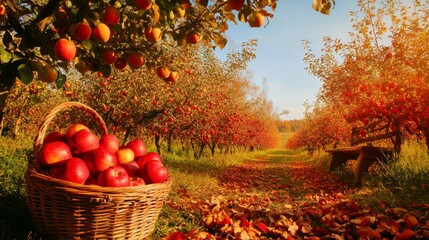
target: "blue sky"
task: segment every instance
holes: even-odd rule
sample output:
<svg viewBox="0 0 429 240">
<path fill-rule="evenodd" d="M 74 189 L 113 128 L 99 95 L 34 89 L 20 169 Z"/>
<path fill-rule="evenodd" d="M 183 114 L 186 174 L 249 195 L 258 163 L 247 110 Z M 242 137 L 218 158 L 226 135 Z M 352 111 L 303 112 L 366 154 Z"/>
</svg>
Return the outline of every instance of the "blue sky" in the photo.
<svg viewBox="0 0 429 240">
<path fill-rule="evenodd" d="M 312 49 L 316 52 L 321 49 L 322 36 L 329 36 L 336 38 L 347 39 L 351 26 L 349 11 L 357 11 L 357 1 L 343 0 L 337 0 L 335 8 L 331 10 L 331 15 L 324 15 L 312 10 L 312 0 L 279 0 L 274 16 L 266 28 L 250 28 L 247 24 L 239 22 L 238 25 L 231 24 L 228 33 L 228 45 L 218 54 L 221 59 L 230 49 L 240 49 L 241 43 L 251 39 L 258 39 L 258 46 L 256 52 L 257 58 L 250 63 L 249 68 L 253 75 L 253 81 L 259 86 L 265 78 L 268 88 L 268 98 L 273 101 L 274 106 L 278 111 L 289 110 L 289 114 L 282 119 L 299 119 L 303 117 L 304 108 L 303 103 L 307 100 L 312 104 L 321 85 L 319 80 L 308 74 L 303 61 L 304 52 L 301 40 L 306 39 L 312 42 Z"/>
</svg>

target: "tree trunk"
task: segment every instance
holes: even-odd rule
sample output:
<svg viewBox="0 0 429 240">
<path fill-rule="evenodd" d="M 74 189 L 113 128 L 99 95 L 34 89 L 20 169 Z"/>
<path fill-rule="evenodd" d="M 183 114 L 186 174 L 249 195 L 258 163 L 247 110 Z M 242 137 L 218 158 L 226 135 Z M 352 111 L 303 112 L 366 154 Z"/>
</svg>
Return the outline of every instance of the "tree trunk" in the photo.
<svg viewBox="0 0 429 240">
<path fill-rule="evenodd" d="M 201 143 L 200 146 L 200 148 L 198 156 L 200 159 L 203 153 L 204 148 L 206 144 L 205 143 Z"/>
<path fill-rule="evenodd" d="M 162 153 L 161 145 L 160 144 L 160 135 L 156 135 L 155 138 L 155 143 L 157 150 L 158 154 L 161 155 Z"/>
<path fill-rule="evenodd" d="M 427 152 L 429 155 L 429 127 L 428 127 L 424 129 L 425 139 L 427 148 Z"/>
<path fill-rule="evenodd" d="M 208 145 L 211 151 L 212 156 L 216 155 L 215 154 L 215 152 L 216 144 L 214 143 L 210 145 L 209 143 Z"/>
<path fill-rule="evenodd" d="M 22 62 L 18 61 L 13 62 L 15 63 L 5 64 L 0 64 L 0 134 L 1 134 L 4 126 L 4 122 L 6 105 L 6 101 L 13 86 L 14 80 L 15 82 L 16 74 L 17 70 L 16 69 L 18 65 L 17 64 Z"/>
<path fill-rule="evenodd" d="M 401 150 L 402 140 L 402 132 L 398 130 L 397 132 L 396 130 L 395 136 L 395 140 L 394 145 L 395 153 L 398 154 L 399 154 Z"/>
<path fill-rule="evenodd" d="M 131 127 L 127 127 L 129 128 L 126 128 L 126 131 L 122 145 L 125 145 L 126 141 L 127 143 L 127 139 L 128 139 L 131 132 Z"/>
<path fill-rule="evenodd" d="M 20 110 L 17 118 L 14 124 L 13 131 L 13 138 L 15 138 L 19 135 L 18 134 L 22 120 L 22 110 Z"/>
<path fill-rule="evenodd" d="M 194 154 L 194 158 L 197 159 L 199 159 L 196 149 L 193 142 L 191 140 L 190 144 Z"/>
<path fill-rule="evenodd" d="M 172 134 L 170 133 L 167 138 L 167 150 L 170 154 L 172 151 Z"/>
</svg>

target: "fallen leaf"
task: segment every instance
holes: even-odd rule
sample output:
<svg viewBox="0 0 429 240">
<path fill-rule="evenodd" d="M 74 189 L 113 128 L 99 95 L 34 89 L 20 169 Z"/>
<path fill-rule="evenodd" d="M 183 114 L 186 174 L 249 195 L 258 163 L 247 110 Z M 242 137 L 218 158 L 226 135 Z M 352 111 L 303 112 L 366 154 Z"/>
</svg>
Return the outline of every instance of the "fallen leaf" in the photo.
<svg viewBox="0 0 429 240">
<path fill-rule="evenodd" d="M 404 217 L 405 222 L 407 227 L 414 227 L 418 225 L 419 223 L 418 219 L 414 216 L 410 214 L 406 214 Z"/>
<path fill-rule="evenodd" d="M 381 238 L 381 234 L 377 231 L 371 228 L 367 227 L 363 228 L 357 228 L 356 230 L 356 234 L 360 237 L 366 237 L 374 239 L 379 239 Z"/>
<path fill-rule="evenodd" d="M 262 222 L 256 221 L 258 222 L 254 222 L 253 225 L 263 232 L 266 233 L 268 230 L 267 226 Z"/>
</svg>

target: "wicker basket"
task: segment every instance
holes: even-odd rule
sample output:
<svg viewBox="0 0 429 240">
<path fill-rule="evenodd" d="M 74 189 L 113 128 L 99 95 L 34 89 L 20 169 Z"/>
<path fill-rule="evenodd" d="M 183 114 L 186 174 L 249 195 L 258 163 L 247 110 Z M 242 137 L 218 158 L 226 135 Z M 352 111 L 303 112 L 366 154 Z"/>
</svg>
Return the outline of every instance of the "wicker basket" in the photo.
<svg viewBox="0 0 429 240">
<path fill-rule="evenodd" d="M 153 233 L 158 216 L 171 188 L 172 180 L 170 175 L 165 183 L 153 184 L 118 188 L 76 184 L 58 179 L 45 174 L 37 159 L 49 124 L 57 113 L 67 108 L 72 108 L 84 111 L 90 114 L 94 122 L 98 125 L 100 134 L 108 133 L 103 119 L 91 108 L 78 102 L 66 102 L 55 107 L 45 118 L 39 129 L 34 145 L 33 154 L 29 159 L 29 166 L 25 176 L 28 207 L 36 230 L 44 237 L 51 239 L 143 239 Z"/>
</svg>

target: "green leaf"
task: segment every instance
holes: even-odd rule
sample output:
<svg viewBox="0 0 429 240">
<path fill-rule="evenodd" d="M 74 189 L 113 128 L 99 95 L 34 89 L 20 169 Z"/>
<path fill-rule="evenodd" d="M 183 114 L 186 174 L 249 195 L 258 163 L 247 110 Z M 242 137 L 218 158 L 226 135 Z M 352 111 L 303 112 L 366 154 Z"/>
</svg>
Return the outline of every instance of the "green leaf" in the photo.
<svg viewBox="0 0 429 240">
<path fill-rule="evenodd" d="M 0 63 L 5 63 L 9 62 L 12 58 L 12 54 L 8 51 L 3 48 L 3 46 L 0 46 Z"/>
<path fill-rule="evenodd" d="M 23 59 L 23 58 L 22 54 L 15 52 L 13 55 L 12 62 L 13 62 Z"/>
<path fill-rule="evenodd" d="M 56 81 L 56 85 L 58 89 L 64 88 L 63 87 L 67 79 L 67 77 L 62 68 L 57 68 L 58 73 L 58 77 Z"/>
<path fill-rule="evenodd" d="M 84 47 L 89 50 L 91 50 L 93 47 L 92 42 L 88 40 L 84 41 L 81 42 Z"/>
<path fill-rule="evenodd" d="M 25 84 L 30 84 L 33 79 L 33 72 L 31 68 L 29 67 L 24 63 L 22 64 L 20 64 L 17 68 L 18 72 L 18 76 L 21 81 Z"/>
</svg>

